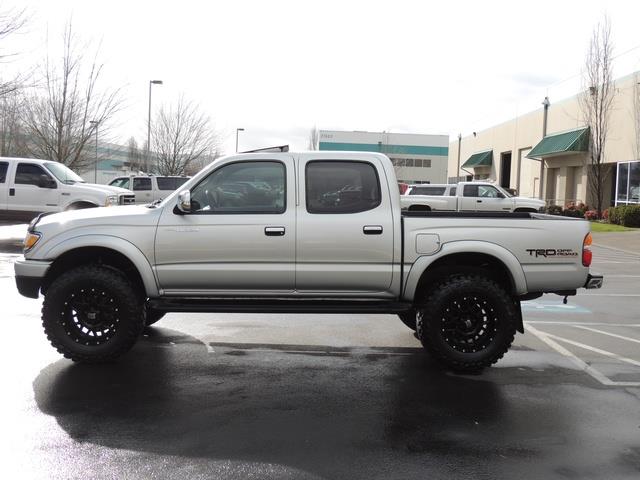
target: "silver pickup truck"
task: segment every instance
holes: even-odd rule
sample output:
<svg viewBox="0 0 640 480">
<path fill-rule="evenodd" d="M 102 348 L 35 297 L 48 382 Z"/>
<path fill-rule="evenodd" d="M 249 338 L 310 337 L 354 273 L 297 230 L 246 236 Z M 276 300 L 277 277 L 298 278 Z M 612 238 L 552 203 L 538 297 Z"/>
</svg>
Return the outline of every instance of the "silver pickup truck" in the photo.
<svg viewBox="0 0 640 480">
<path fill-rule="evenodd" d="M 472 181 L 449 185 L 415 185 L 408 188 L 405 194 L 401 196 L 401 209 L 412 211 L 487 211 L 510 212 L 543 212 L 546 204 L 543 200 L 533 198 L 513 196 L 510 192 L 495 184 L 488 182 Z"/>
<path fill-rule="evenodd" d="M 573 296 L 578 288 L 599 288 L 603 277 L 589 274 L 591 260 L 589 222 L 529 213 L 476 213 L 402 212 L 393 166 L 384 154 L 349 152 L 235 154 L 215 161 L 158 205 L 82 210 L 38 217 L 29 226 L 23 258 L 14 264 L 19 293 L 34 298 L 44 293 L 42 319 L 45 332 L 53 346 L 66 357 L 83 362 L 110 361 L 131 349 L 144 327 L 157 321 L 167 312 L 384 313 L 397 314 L 436 359 L 456 370 L 477 370 L 495 363 L 509 348 L 517 331 L 524 332 L 519 301 L 550 293 Z"/>
</svg>

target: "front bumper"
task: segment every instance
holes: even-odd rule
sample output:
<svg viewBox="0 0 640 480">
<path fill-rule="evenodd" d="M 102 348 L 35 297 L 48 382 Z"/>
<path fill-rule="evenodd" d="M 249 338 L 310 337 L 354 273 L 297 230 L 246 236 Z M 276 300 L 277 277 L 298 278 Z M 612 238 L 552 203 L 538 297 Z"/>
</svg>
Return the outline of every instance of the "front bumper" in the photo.
<svg viewBox="0 0 640 480">
<path fill-rule="evenodd" d="M 14 266 L 16 283 L 17 288 L 20 294 L 29 298 L 38 298 L 42 281 L 46 274 L 52 262 L 48 261 L 24 260 L 17 260 Z"/>
<path fill-rule="evenodd" d="M 584 286 L 584 288 L 589 289 L 598 289 L 602 287 L 603 283 L 603 275 L 596 275 L 588 274 L 587 280 Z"/>
</svg>

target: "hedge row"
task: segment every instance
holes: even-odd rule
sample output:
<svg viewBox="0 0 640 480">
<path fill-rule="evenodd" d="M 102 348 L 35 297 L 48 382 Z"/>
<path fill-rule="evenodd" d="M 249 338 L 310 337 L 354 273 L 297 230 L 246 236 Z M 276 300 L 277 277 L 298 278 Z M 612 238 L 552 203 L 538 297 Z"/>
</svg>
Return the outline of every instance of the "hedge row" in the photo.
<svg viewBox="0 0 640 480">
<path fill-rule="evenodd" d="M 609 223 L 625 226 L 625 227 L 640 228 L 640 205 L 630 205 L 626 206 L 622 206 L 612 207 L 608 209 L 607 214 Z"/>
</svg>

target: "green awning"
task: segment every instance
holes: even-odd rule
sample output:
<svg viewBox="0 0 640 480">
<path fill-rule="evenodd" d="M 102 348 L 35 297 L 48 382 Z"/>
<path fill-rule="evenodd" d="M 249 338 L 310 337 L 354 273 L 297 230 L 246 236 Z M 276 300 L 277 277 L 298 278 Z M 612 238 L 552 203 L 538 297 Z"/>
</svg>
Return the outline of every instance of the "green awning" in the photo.
<svg viewBox="0 0 640 480">
<path fill-rule="evenodd" d="M 493 150 L 476 153 L 470 156 L 462 166 L 462 168 L 471 168 L 478 167 L 491 166 L 493 159 Z"/>
<path fill-rule="evenodd" d="M 588 151 L 589 143 L 589 128 L 588 127 L 566 132 L 546 136 L 532 149 L 526 157 L 529 158 L 542 158 L 555 155 L 583 152 Z"/>
</svg>

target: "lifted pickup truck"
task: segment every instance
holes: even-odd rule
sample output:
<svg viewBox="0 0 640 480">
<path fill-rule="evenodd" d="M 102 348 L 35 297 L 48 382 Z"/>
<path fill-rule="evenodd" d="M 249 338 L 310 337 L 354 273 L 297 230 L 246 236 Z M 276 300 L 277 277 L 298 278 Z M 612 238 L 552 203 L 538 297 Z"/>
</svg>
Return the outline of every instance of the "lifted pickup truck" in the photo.
<svg viewBox="0 0 640 480">
<path fill-rule="evenodd" d="M 131 349 L 144 327 L 157 321 L 167 312 L 396 313 L 435 358 L 456 370 L 477 370 L 495 363 L 510 347 L 516 331 L 524 332 L 519 302 L 551 292 L 565 296 L 575 294 L 577 288 L 599 288 L 603 277 L 588 274 L 591 260 L 589 222 L 536 214 L 407 212 L 402 214 L 393 166 L 383 154 L 351 152 L 247 153 L 216 160 L 160 204 L 69 212 L 39 217 L 31 223 L 25 242 L 25 258 L 15 263 L 17 287 L 21 294 L 34 298 L 44 293 L 42 319 L 45 332 L 53 346 L 66 357 L 83 362 L 110 361 Z"/>
<path fill-rule="evenodd" d="M 535 213 L 544 211 L 545 201 L 536 199 L 524 197 L 514 197 L 507 191 L 492 183 L 476 181 L 472 182 L 462 182 L 451 185 L 418 185 L 410 187 L 405 194 L 401 196 L 401 208 L 411 211 L 488 211 L 511 212 L 528 212 Z"/>
</svg>

